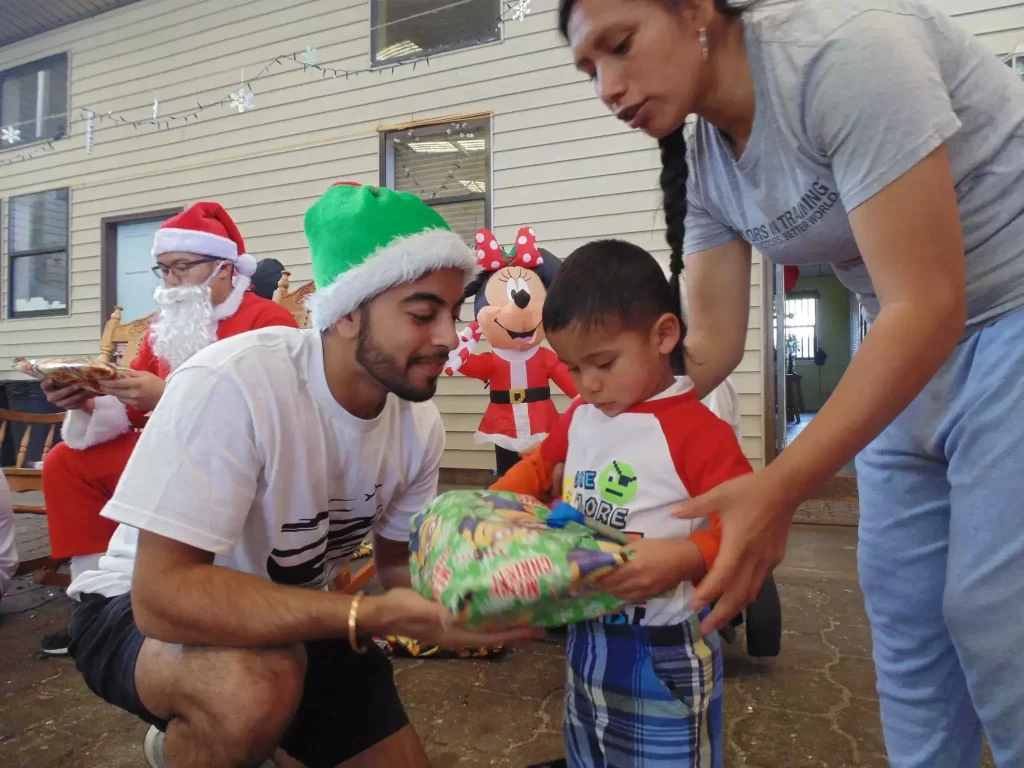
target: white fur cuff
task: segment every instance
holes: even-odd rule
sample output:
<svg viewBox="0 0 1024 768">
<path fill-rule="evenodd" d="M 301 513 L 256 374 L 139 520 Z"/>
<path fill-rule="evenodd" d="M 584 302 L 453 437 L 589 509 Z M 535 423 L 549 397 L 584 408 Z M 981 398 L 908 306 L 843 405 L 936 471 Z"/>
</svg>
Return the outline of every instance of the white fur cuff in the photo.
<svg viewBox="0 0 1024 768">
<path fill-rule="evenodd" d="M 68 447 L 77 450 L 83 450 L 108 441 L 129 431 L 131 427 L 126 407 L 113 396 L 108 395 L 94 398 L 94 408 L 91 414 L 81 410 L 68 411 L 63 424 L 62 431 L 63 438 Z"/>
<path fill-rule="evenodd" d="M 522 453 L 529 450 L 541 443 L 547 437 L 547 433 L 541 433 L 522 438 L 514 438 L 501 434 L 490 434 L 478 431 L 474 435 L 475 442 L 480 443 L 491 443 L 497 446 L 513 452 Z"/>
</svg>

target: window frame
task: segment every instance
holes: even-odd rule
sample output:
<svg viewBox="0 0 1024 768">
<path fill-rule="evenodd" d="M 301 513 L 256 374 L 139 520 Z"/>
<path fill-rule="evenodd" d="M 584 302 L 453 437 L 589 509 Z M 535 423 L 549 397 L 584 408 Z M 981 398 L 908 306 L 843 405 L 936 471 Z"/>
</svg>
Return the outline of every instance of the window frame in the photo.
<svg viewBox="0 0 1024 768">
<path fill-rule="evenodd" d="M 504 38 L 504 29 L 502 24 L 498 24 L 496 37 L 492 40 L 466 40 L 428 50 L 420 50 L 397 57 L 378 61 L 378 51 L 376 30 L 378 25 L 379 17 L 378 4 L 383 0 L 368 0 L 370 7 L 369 36 L 370 48 L 370 61 L 371 69 L 385 69 L 415 59 L 441 55 L 485 45 L 489 45 L 502 42 Z M 502 0 L 495 0 L 495 20 L 502 16 Z M 440 5 L 446 5 L 443 1 Z"/>
<path fill-rule="evenodd" d="M 182 205 L 151 211 L 143 211 L 119 214 L 103 217 L 100 222 L 100 249 L 101 279 L 100 298 L 101 314 L 100 323 L 102 329 L 113 312 L 116 305 L 117 293 L 117 230 L 119 225 L 150 221 L 166 220 L 184 211 Z M 137 318 L 127 318 L 126 321 Z"/>
<path fill-rule="evenodd" d="M 487 125 L 487 142 L 484 159 L 486 183 L 484 193 L 469 192 L 465 194 L 431 199 L 420 198 L 428 207 L 443 209 L 446 205 L 484 200 L 484 227 L 491 229 L 492 181 L 492 159 L 493 115 L 489 113 L 432 119 L 393 127 L 382 127 L 379 132 L 379 178 L 380 186 L 395 190 L 394 143 L 390 140 L 393 135 L 412 130 L 444 125 L 449 123 L 473 121 L 485 121 Z"/>
<path fill-rule="evenodd" d="M 70 316 L 71 312 L 70 282 L 71 266 L 70 229 L 72 203 L 70 187 L 55 187 L 21 195 L 11 196 L 7 201 L 7 319 L 18 320 L 45 317 L 53 317 Z M 26 197 L 30 197 L 60 190 L 67 190 L 67 202 L 65 224 L 65 242 L 63 248 L 39 248 L 16 252 L 14 248 L 13 236 L 15 231 L 12 218 L 15 201 Z M 65 275 L 64 308 L 57 309 L 17 311 L 15 299 L 15 261 L 20 258 L 50 255 L 64 252 L 65 256 Z"/>
<path fill-rule="evenodd" d="M 48 64 L 62 60 L 65 64 L 65 103 L 63 133 L 56 136 L 39 137 L 30 141 L 20 141 L 15 144 L 9 145 L 0 141 L 0 153 L 54 141 L 61 137 L 69 136 L 70 116 L 71 84 L 71 68 L 70 55 L 65 51 L 0 71 L 0 127 L 5 127 L 9 124 L 5 120 L 2 111 L 2 102 L 3 84 L 7 78 L 21 74 L 27 71 L 45 69 Z"/>
<path fill-rule="evenodd" d="M 813 334 L 811 355 L 807 356 L 799 355 L 795 356 L 793 360 L 802 361 L 813 361 L 818 348 L 821 297 L 818 291 L 797 291 L 786 295 L 784 300 L 785 304 L 791 301 L 806 300 L 812 300 L 814 303 L 814 315 Z M 785 325 L 786 332 L 788 336 L 794 327 L 807 328 L 811 326 L 794 324 L 788 321 L 789 313 L 787 312 L 787 321 Z"/>
</svg>

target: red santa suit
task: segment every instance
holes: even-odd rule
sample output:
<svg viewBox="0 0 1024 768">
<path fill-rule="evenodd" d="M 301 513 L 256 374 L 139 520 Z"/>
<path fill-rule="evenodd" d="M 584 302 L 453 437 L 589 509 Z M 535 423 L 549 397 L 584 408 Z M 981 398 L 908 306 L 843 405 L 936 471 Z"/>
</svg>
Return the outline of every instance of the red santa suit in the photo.
<svg viewBox="0 0 1024 768">
<path fill-rule="evenodd" d="M 537 346 L 527 350 L 495 349 L 490 352 L 468 356 L 459 369 L 460 373 L 469 377 L 489 381 L 490 401 L 475 437 L 478 442 L 488 442 L 511 451 L 522 452 L 542 442 L 559 417 L 551 396 L 549 381 L 554 381 L 569 397 L 576 397 L 577 391 L 570 373 L 549 348 Z"/>
<path fill-rule="evenodd" d="M 104 552 L 117 524 L 100 516 L 100 512 L 112 495 L 123 470 L 148 418 L 148 414 L 125 405 L 110 395 L 95 398 L 92 414 L 80 410 L 68 411 L 63 428 L 64 441 L 51 450 L 44 463 L 42 476 L 52 557 L 61 559 Z M 249 278 L 239 279 L 235 289 L 225 302 L 214 307 L 214 318 L 218 320 L 216 336 L 222 339 L 260 328 L 275 326 L 298 327 L 291 313 L 272 301 L 258 297 L 249 289 Z M 136 356 L 128 366 L 134 370 L 149 372 L 166 379 L 171 371 L 166 361 L 155 356 L 147 330 Z"/>
</svg>

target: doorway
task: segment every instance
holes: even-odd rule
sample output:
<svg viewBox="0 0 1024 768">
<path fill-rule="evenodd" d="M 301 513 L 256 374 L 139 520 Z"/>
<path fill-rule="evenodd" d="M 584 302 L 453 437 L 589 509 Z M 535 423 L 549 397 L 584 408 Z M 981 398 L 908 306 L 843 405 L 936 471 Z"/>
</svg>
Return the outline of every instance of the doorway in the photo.
<svg viewBox="0 0 1024 768">
<path fill-rule="evenodd" d="M 152 255 L 152 244 L 155 233 L 165 221 L 183 210 L 179 208 L 109 217 L 101 221 L 101 252 L 102 276 L 101 299 L 102 313 L 101 324 L 106 322 L 116 305 L 122 307 L 122 322 L 126 323 L 150 314 L 157 309 L 152 297 L 159 280 L 151 271 L 154 261 Z"/>
<path fill-rule="evenodd" d="M 836 278 L 830 264 L 800 266 L 798 274 L 793 267 L 776 267 L 774 315 L 776 414 L 776 446 L 779 451 L 785 450 L 806 428 L 838 385 L 863 337 L 864 328 L 860 303 Z M 840 477 L 856 477 L 855 464 L 851 461 L 839 473 Z"/>
</svg>

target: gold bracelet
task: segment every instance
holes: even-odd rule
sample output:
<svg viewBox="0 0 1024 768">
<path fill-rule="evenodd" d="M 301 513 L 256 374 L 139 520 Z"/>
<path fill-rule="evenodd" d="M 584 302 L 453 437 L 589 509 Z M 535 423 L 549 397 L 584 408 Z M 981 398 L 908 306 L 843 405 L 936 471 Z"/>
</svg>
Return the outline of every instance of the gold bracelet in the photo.
<svg viewBox="0 0 1024 768">
<path fill-rule="evenodd" d="M 366 653 L 367 648 L 359 645 L 356 632 L 357 628 L 357 616 L 359 604 L 364 596 L 364 592 L 360 591 L 353 597 L 351 602 L 348 620 L 349 641 L 352 648 L 355 652 L 361 654 Z"/>
</svg>

